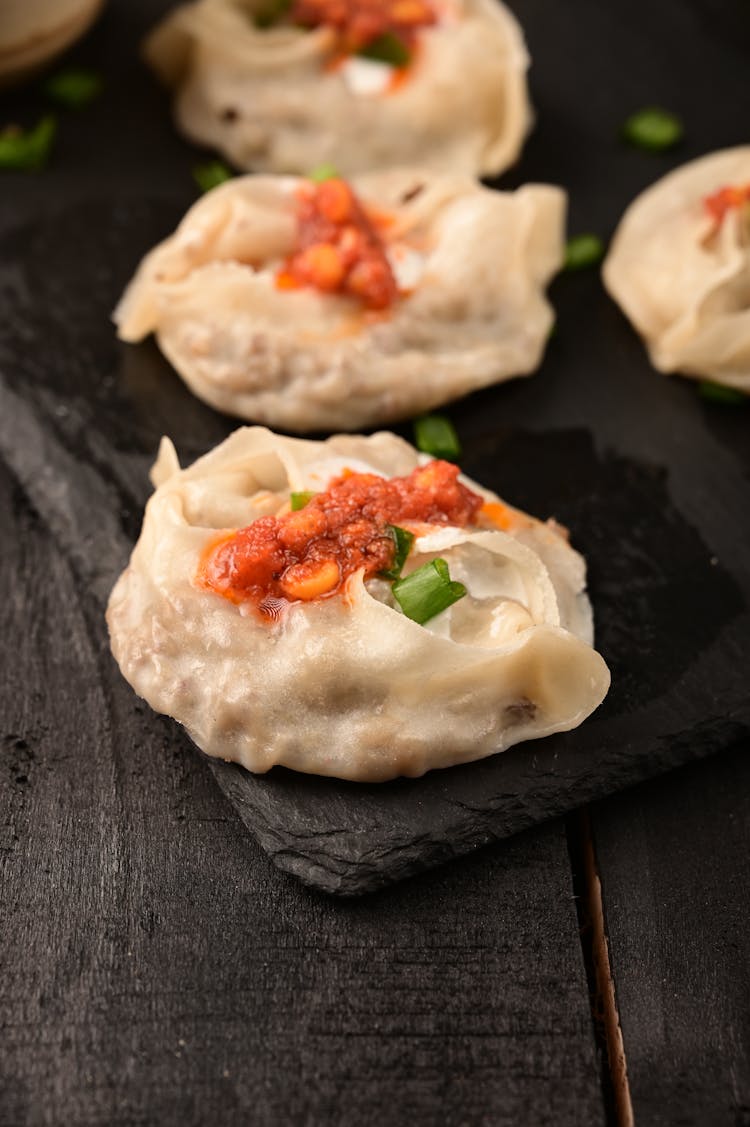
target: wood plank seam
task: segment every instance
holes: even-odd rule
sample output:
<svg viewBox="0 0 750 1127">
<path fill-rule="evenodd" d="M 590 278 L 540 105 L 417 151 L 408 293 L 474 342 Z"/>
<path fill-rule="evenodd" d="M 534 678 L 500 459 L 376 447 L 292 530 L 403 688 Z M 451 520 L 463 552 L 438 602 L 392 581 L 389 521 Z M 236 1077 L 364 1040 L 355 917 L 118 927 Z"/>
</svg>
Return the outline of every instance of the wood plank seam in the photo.
<svg viewBox="0 0 750 1127">
<path fill-rule="evenodd" d="M 591 1011 L 597 1043 L 602 1052 L 602 1085 L 607 1117 L 614 1127 L 634 1127 L 634 1118 L 627 1071 L 627 1063 L 609 956 L 609 948 L 604 917 L 601 884 L 593 841 L 589 807 L 583 807 L 567 819 L 567 831 L 582 950 L 589 986 Z"/>
</svg>

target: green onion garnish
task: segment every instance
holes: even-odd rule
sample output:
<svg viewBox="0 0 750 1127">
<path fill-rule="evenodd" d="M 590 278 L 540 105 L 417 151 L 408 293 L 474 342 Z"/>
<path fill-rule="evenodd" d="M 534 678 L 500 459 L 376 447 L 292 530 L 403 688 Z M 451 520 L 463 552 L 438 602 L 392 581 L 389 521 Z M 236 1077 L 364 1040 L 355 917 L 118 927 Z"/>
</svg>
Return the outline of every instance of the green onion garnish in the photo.
<svg viewBox="0 0 750 1127">
<path fill-rule="evenodd" d="M 465 586 L 459 582 L 450 580 L 448 565 L 444 559 L 438 558 L 419 568 L 405 577 L 394 582 L 392 591 L 405 616 L 420 624 L 424 623 L 443 611 L 462 598 L 467 594 Z"/>
<path fill-rule="evenodd" d="M 51 115 L 43 117 L 32 130 L 23 130 L 15 126 L 10 126 L 0 132 L 0 168 L 19 170 L 37 170 L 43 167 L 49 156 L 53 139 L 56 131 L 56 119 Z"/>
<path fill-rule="evenodd" d="M 292 512 L 298 511 L 306 507 L 306 506 L 317 493 L 314 491 L 301 491 L 297 492 L 292 492 L 290 496 L 290 503 Z"/>
<path fill-rule="evenodd" d="M 357 52 L 359 56 L 375 61 L 385 63 L 394 67 L 403 67 L 409 64 L 411 57 L 409 49 L 402 39 L 390 32 L 386 32 L 376 38 Z"/>
<path fill-rule="evenodd" d="M 455 462 L 461 457 L 461 446 L 456 431 L 451 422 L 447 417 L 440 415 L 426 415 L 415 420 L 413 425 L 416 445 L 419 450 L 435 457 Z"/>
<path fill-rule="evenodd" d="M 328 180 L 339 178 L 340 174 L 334 165 L 329 163 L 324 163 L 314 168 L 307 176 L 307 179 L 316 183 L 321 183 Z"/>
<path fill-rule="evenodd" d="M 79 109 L 85 107 L 97 98 L 102 91 L 103 83 L 101 75 L 94 71 L 82 68 L 71 67 L 60 71 L 49 77 L 42 86 L 46 95 L 61 106 L 70 109 Z"/>
<path fill-rule="evenodd" d="M 750 402 L 750 396 L 737 389 L 718 384 L 712 381 L 705 380 L 698 383 L 698 392 L 701 397 L 709 401 L 729 406 L 741 405 Z"/>
<path fill-rule="evenodd" d="M 395 552 L 393 562 L 390 568 L 383 570 L 379 573 L 381 577 L 393 580 L 399 580 L 405 562 L 411 550 L 415 538 L 413 533 L 398 526 L 388 525 L 388 530 L 392 536 L 395 544 Z"/>
<path fill-rule="evenodd" d="M 656 107 L 650 107 L 632 114 L 624 123 L 622 132 L 625 139 L 635 146 L 654 151 L 660 151 L 671 147 L 681 140 L 684 134 L 682 121 L 672 112 Z"/>
<path fill-rule="evenodd" d="M 570 271 L 582 269 L 596 264 L 603 258 L 605 250 L 604 243 L 597 235 L 589 233 L 574 236 L 569 239 L 565 247 L 564 269 Z"/>
<path fill-rule="evenodd" d="M 194 180 L 203 192 L 207 192 L 233 178 L 233 173 L 229 167 L 220 160 L 214 160 L 194 167 L 192 172 Z"/>
<path fill-rule="evenodd" d="M 292 6 L 293 0 L 268 0 L 261 9 L 252 17 L 256 27 L 262 30 L 269 28 L 284 17 Z"/>
</svg>

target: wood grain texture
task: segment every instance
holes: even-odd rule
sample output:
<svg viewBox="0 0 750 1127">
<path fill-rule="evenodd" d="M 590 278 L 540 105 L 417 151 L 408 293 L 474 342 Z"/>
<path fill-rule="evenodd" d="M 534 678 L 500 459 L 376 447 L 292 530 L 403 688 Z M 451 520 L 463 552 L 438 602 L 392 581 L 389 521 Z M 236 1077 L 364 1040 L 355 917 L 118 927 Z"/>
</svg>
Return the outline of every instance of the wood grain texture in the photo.
<svg viewBox="0 0 750 1127">
<path fill-rule="evenodd" d="M 6 673 L 0 691 L 0 1123 L 19 1125 L 265 1124 L 601 1124 L 603 1113 L 563 830 L 557 822 L 474 859 L 351 905 L 310 893 L 276 870 L 250 838 L 183 735 L 134 699 L 109 656 L 95 592 L 75 578 L 49 530 L 5 468 L 0 473 L 0 524 L 3 534 L 0 658 Z"/>
<path fill-rule="evenodd" d="M 750 746 L 741 743 L 734 749 L 595 806 L 592 818 L 614 979 L 636 1124 L 640 1127 L 747 1127 L 750 1122 L 750 939 L 748 926 L 750 899 Z"/>
</svg>

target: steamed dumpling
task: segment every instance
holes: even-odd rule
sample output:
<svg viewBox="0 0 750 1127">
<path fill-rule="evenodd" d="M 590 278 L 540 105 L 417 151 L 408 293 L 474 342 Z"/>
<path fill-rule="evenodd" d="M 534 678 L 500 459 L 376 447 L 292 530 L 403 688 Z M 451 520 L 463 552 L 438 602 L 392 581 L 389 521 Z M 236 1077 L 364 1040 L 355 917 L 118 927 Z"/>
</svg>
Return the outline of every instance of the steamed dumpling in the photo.
<svg viewBox="0 0 750 1127">
<path fill-rule="evenodd" d="M 112 594 L 107 614 L 113 652 L 126 679 L 155 709 L 177 718 L 204 751 L 264 773 L 277 763 L 304 772 L 375 782 L 486 757 L 519 742 L 576 727 L 601 703 L 609 684 L 608 667 L 592 647 L 592 616 L 585 590 L 585 563 L 553 521 L 544 524 L 508 506 L 443 462 L 430 460 L 395 435 L 336 436 L 323 443 L 284 438 L 258 427 L 241 429 L 187 470 L 180 470 L 173 446 L 163 439 L 140 539 Z M 440 595 L 450 586 L 447 604 L 423 622 L 393 578 L 395 567 L 411 587 L 428 572 Z M 408 542 L 398 562 L 394 526 Z"/>
<path fill-rule="evenodd" d="M 512 192 L 494 192 L 467 177 L 434 174 L 421 170 L 396 170 L 362 176 L 351 187 L 339 178 L 317 184 L 289 177 L 243 176 L 214 189 L 192 207 L 176 231 L 144 259 L 114 315 L 122 339 L 135 342 L 154 332 L 161 348 L 191 389 L 214 407 L 243 418 L 294 431 L 358 429 L 411 415 L 509 377 L 531 373 L 539 364 L 554 316 L 543 291 L 562 260 L 565 193 L 552 186 L 529 185 Z M 316 208 L 327 216 L 323 229 Z"/>
<path fill-rule="evenodd" d="M 531 122 L 526 82 L 528 59 L 521 31 L 512 14 L 497 0 L 419 0 L 408 5 L 414 23 L 403 22 L 407 6 L 388 0 L 354 0 L 346 6 L 343 26 L 331 24 L 331 0 L 300 0 L 286 5 L 276 0 L 202 0 L 181 6 L 158 26 L 146 43 L 146 57 L 164 82 L 176 89 L 175 111 L 179 128 L 195 141 L 218 148 L 241 169 L 261 171 L 304 173 L 328 160 L 346 175 L 413 162 L 436 169 L 479 175 L 497 174 L 515 161 Z M 394 56 L 392 42 L 371 38 L 380 25 L 395 29 L 401 48 Z M 388 58 L 409 57 L 409 65 L 397 68 L 357 53 L 357 48 Z"/>
<path fill-rule="evenodd" d="M 678 168 L 640 195 L 625 212 L 602 270 L 607 288 L 645 340 L 653 365 L 663 372 L 676 372 L 693 377 L 708 377 L 718 382 L 750 393 L 750 145 L 713 153 Z"/>
</svg>

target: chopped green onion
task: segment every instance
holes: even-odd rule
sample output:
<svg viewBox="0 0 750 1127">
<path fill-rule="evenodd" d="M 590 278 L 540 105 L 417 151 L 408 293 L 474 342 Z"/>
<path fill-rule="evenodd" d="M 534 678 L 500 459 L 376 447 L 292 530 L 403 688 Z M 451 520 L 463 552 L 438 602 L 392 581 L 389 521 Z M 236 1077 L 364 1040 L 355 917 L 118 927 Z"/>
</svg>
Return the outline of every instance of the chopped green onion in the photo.
<svg viewBox="0 0 750 1127">
<path fill-rule="evenodd" d="M 298 492 L 292 492 L 290 496 L 290 503 L 292 512 L 298 511 L 306 507 L 313 497 L 317 495 L 315 491 L 302 491 Z"/>
<path fill-rule="evenodd" d="M 448 566 L 445 560 L 438 558 L 424 565 L 405 577 L 394 582 L 392 591 L 405 616 L 420 624 L 423 624 L 455 603 L 467 594 L 465 586 L 458 582 L 450 580 Z"/>
<path fill-rule="evenodd" d="M 388 525 L 388 530 L 392 536 L 395 544 L 395 552 L 393 562 L 390 568 L 383 570 L 379 573 L 381 577 L 394 580 L 400 579 L 403 567 L 414 543 L 414 534 L 398 526 Z"/>
<path fill-rule="evenodd" d="M 102 76 L 93 70 L 71 67 L 60 71 L 49 77 L 43 85 L 43 89 L 47 96 L 60 105 L 70 109 L 79 109 L 88 105 L 100 95 L 103 87 Z"/>
<path fill-rule="evenodd" d="M 257 28 L 264 30 L 269 28 L 283 18 L 292 6 L 293 0 L 268 0 L 254 16 L 253 20 Z"/>
<path fill-rule="evenodd" d="M 718 384 L 712 381 L 705 380 L 698 383 L 698 392 L 701 397 L 707 400 L 729 406 L 741 405 L 750 402 L 750 396 L 737 389 Z"/>
<path fill-rule="evenodd" d="M 312 170 L 306 178 L 313 182 L 320 183 L 329 180 L 339 178 L 340 174 L 334 165 L 329 163 L 323 163 Z"/>
<path fill-rule="evenodd" d="M 16 126 L 9 126 L 0 132 L 0 168 L 20 170 L 37 170 L 43 167 L 48 159 L 56 129 L 56 118 L 50 115 L 42 118 L 32 130 L 23 130 Z"/>
<path fill-rule="evenodd" d="M 220 160 L 214 160 L 194 167 L 192 172 L 194 180 L 203 192 L 207 192 L 233 178 L 233 173 L 229 167 Z"/>
<path fill-rule="evenodd" d="M 570 271 L 582 269 L 596 264 L 603 258 L 605 250 L 604 244 L 600 237 L 592 233 L 587 233 L 574 236 L 569 239 L 565 247 L 564 269 Z"/>
<path fill-rule="evenodd" d="M 649 107 L 633 114 L 624 122 L 623 135 L 626 140 L 635 146 L 654 151 L 660 151 L 671 147 L 681 140 L 684 134 L 682 121 L 672 112 L 656 107 Z"/>
<path fill-rule="evenodd" d="M 394 67 L 403 67 L 409 64 L 411 56 L 408 46 L 397 36 L 387 31 L 356 52 L 359 56 L 375 61 L 385 63 Z"/>
<path fill-rule="evenodd" d="M 461 446 L 456 431 L 451 422 L 447 417 L 440 415 L 426 415 L 415 420 L 413 425 L 416 445 L 419 450 L 435 457 L 455 462 L 461 457 Z"/>
</svg>

